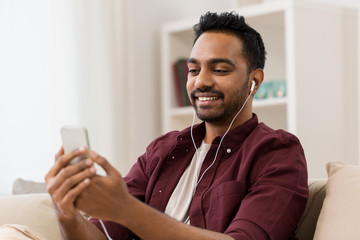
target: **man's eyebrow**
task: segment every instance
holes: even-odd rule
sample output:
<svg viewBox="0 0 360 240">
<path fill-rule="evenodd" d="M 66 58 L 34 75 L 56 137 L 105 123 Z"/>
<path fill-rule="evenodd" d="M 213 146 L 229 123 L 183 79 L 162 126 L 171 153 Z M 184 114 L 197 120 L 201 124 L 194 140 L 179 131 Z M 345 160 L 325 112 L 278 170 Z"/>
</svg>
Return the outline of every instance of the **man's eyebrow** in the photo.
<svg viewBox="0 0 360 240">
<path fill-rule="evenodd" d="M 193 58 L 189 58 L 187 61 L 188 64 L 191 63 L 197 64 L 198 63 L 197 60 L 196 60 Z"/>
<path fill-rule="evenodd" d="M 235 64 L 230 60 L 226 58 L 215 58 L 213 59 L 212 59 L 208 62 L 211 64 L 221 63 L 225 63 L 230 65 L 235 68 Z M 187 61 L 188 65 L 189 63 L 198 64 L 198 61 L 197 60 L 193 58 L 189 58 Z"/>
<path fill-rule="evenodd" d="M 214 58 L 216 59 L 212 59 L 211 58 L 210 63 L 214 64 L 219 63 L 226 63 L 230 65 L 235 68 L 235 64 L 230 60 L 225 58 Z"/>
</svg>

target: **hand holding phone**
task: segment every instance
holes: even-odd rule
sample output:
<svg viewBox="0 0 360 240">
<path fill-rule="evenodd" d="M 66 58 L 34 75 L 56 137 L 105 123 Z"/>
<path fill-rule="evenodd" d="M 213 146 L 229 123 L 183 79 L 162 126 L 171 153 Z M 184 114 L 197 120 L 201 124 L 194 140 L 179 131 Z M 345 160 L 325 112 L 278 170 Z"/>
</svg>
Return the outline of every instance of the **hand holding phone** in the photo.
<svg viewBox="0 0 360 240">
<path fill-rule="evenodd" d="M 65 126 L 61 128 L 61 134 L 62 142 L 64 150 L 64 153 L 67 154 L 78 148 L 82 147 L 82 146 L 87 148 L 87 152 L 83 155 L 75 158 L 71 161 L 71 164 L 75 164 L 79 162 L 84 159 L 88 158 L 88 152 L 90 148 L 87 130 L 85 127 L 81 126 Z"/>
</svg>

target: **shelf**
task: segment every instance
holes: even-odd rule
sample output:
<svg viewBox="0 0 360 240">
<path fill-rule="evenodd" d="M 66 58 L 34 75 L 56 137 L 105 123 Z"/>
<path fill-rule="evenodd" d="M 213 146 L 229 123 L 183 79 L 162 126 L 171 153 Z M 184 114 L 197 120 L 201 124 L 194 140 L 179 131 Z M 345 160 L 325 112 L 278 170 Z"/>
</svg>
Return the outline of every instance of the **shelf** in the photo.
<svg viewBox="0 0 360 240">
<path fill-rule="evenodd" d="M 270 107 L 282 105 L 286 105 L 288 101 L 286 97 L 282 97 L 284 98 L 276 98 L 258 99 L 254 99 L 253 103 L 253 107 L 256 109 L 257 108 L 266 107 Z"/>
</svg>

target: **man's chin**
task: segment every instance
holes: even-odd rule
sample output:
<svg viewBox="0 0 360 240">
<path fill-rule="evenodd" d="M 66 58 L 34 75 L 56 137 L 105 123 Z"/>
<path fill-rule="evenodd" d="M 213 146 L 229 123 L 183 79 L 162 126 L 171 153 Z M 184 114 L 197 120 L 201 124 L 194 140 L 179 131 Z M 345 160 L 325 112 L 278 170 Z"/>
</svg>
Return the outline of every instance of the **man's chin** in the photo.
<svg viewBox="0 0 360 240">
<path fill-rule="evenodd" d="M 222 119 L 222 115 L 219 116 L 219 114 L 205 114 L 198 111 L 196 111 L 197 117 L 202 121 L 209 122 L 213 123 L 218 122 Z"/>
</svg>

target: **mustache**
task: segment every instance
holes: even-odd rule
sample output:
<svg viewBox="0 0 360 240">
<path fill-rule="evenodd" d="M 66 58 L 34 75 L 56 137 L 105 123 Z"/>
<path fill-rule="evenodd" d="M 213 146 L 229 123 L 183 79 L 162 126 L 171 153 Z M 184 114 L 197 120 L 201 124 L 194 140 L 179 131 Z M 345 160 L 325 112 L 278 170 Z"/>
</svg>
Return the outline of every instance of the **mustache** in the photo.
<svg viewBox="0 0 360 240">
<path fill-rule="evenodd" d="M 212 95 L 214 95 L 220 98 L 223 98 L 224 97 L 224 93 L 220 91 L 211 89 L 196 89 L 190 93 L 191 98 L 194 99 L 195 99 L 197 94 L 202 93 L 208 93 Z"/>
</svg>

